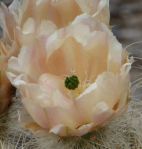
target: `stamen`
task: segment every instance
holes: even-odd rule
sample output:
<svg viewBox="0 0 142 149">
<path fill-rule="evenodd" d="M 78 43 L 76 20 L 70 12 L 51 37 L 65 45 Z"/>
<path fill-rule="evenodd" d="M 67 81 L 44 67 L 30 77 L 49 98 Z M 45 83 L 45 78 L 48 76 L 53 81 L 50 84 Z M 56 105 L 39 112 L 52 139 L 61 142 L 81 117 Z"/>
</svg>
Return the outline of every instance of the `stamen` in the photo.
<svg viewBox="0 0 142 149">
<path fill-rule="evenodd" d="M 70 90 L 76 90 L 74 89 L 78 88 L 80 82 L 79 81 L 78 77 L 74 75 L 73 75 L 69 77 L 66 77 L 65 82 L 65 87 L 69 89 Z"/>
</svg>

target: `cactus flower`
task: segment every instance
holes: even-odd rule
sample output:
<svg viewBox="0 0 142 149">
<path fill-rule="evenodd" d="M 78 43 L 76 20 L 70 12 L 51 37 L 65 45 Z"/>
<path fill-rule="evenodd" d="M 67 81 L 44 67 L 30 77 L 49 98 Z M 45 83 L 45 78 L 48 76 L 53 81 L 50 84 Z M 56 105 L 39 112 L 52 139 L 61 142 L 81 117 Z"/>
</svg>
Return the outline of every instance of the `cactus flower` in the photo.
<svg viewBox="0 0 142 149">
<path fill-rule="evenodd" d="M 21 99 L 26 109 L 33 119 L 40 127 L 45 129 L 52 133 L 62 136 L 81 136 L 87 133 L 105 125 L 111 119 L 126 109 L 128 101 L 129 87 L 129 71 L 131 67 L 131 63 L 128 61 L 121 45 L 114 36 L 105 24 L 97 20 L 94 20 L 93 16 L 83 14 L 79 16 L 71 23 L 67 26 L 56 30 L 50 35 L 44 36 L 44 40 L 40 35 L 31 45 L 27 44 L 23 45 L 18 56 L 19 57 L 10 57 L 8 64 L 8 70 L 7 74 L 10 81 L 19 91 L 21 95 Z"/>
</svg>

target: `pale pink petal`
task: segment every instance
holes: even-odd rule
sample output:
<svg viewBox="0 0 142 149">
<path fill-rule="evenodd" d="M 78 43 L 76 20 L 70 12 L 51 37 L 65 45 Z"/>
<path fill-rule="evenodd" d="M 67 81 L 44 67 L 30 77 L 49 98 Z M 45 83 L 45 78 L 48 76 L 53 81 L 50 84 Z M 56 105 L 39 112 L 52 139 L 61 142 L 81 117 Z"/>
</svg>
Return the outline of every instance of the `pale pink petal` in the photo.
<svg viewBox="0 0 142 149">
<path fill-rule="evenodd" d="M 98 5 L 96 13 L 93 15 L 95 19 L 99 20 L 99 21 L 104 23 L 108 25 L 109 25 L 110 19 L 109 3 L 109 0 L 101 0 Z"/>
<path fill-rule="evenodd" d="M 96 83 L 94 88 L 92 90 L 90 89 L 89 95 L 88 92 L 76 100 L 78 106 L 81 111 L 85 111 L 84 114 L 84 118 L 86 121 L 91 120 L 92 120 L 93 116 L 93 110 L 95 106 L 99 103 L 105 101 L 103 102 L 107 103 L 108 107 L 113 110 L 117 110 L 118 107 L 116 106 L 119 106 L 119 102 L 122 100 L 126 105 L 126 97 L 125 93 L 127 92 L 128 86 L 128 80 L 126 80 L 126 81 L 119 76 L 120 75 L 115 75 L 111 73 L 104 73 L 98 77 L 95 83 Z M 125 87 L 124 85 L 125 83 Z M 120 89 L 121 87 L 121 91 Z"/>
<path fill-rule="evenodd" d="M 83 12 L 94 16 L 94 18 L 109 25 L 109 20 L 110 16 L 109 9 L 109 0 L 87 0 L 89 1 L 85 0 L 76 0 L 76 1 L 80 7 Z"/>
<path fill-rule="evenodd" d="M 83 80 L 86 76 L 86 67 L 88 66 L 87 62 L 87 58 L 85 52 L 82 48 L 81 45 L 72 38 L 70 37 L 66 39 L 66 37 L 65 36 L 64 42 L 60 45 L 59 50 L 56 51 L 56 49 L 52 49 L 53 54 L 48 58 L 47 64 L 47 68 L 49 72 L 50 73 L 64 77 L 69 74 L 71 75 L 73 72 L 81 78 L 78 79 Z M 49 42 L 47 46 L 46 45 L 47 50 L 50 50 L 48 47 L 51 48 L 52 44 L 53 43 L 49 44 Z M 56 42 L 60 44 L 61 42 L 57 40 L 55 40 Z M 58 66 L 58 67 L 55 66 L 59 65 Z M 53 46 L 55 46 L 54 44 Z M 48 55 L 48 51 L 47 52 Z M 69 58 L 68 56 L 69 54 Z M 50 52 L 49 53 L 50 55 Z"/>
<path fill-rule="evenodd" d="M 78 110 L 74 108 L 76 107 L 71 106 L 71 108 L 65 108 L 67 107 L 62 108 L 58 107 L 50 107 L 46 108 L 46 112 L 48 116 L 48 119 L 50 123 L 50 126 L 51 128 L 58 125 L 62 124 L 66 127 L 70 127 L 68 128 L 73 129 L 77 127 L 78 127 L 81 121 L 81 120 L 77 111 Z"/>
<path fill-rule="evenodd" d="M 38 28 L 37 34 L 40 36 L 46 36 L 46 37 L 50 35 L 57 29 L 56 25 L 52 22 L 51 21 L 43 20 Z"/>
<path fill-rule="evenodd" d="M 29 17 L 25 22 L 23 25 L 22 30 L 23 34 L 30 34 L 35 32 L 35 26 L 36 28 L 35 24 L 36 26 L 34 19 Z"/>
<path fill-rule="evenodd" d="M 75 135 L 78 136 L 82 136 L 86 134 L 92 130 L 94 126 L 94 123 L 88 123 L 90 124 L 86 124 L 81 126 L 76 130 L 75 131 Z"/>
<path fill-rule="evenodd" d="M 30 99 L 24 98 L 22 98 L 22 102 L 24 105 L 26 109 L 36 123 L 38 124 L 43 128 L 44 128 L 48 129 L 49 127 L 49 122 L 45 111 L 44 108 L 40 108 L 38 104 L 34 102 Z"/>
<path fill-rule="evenodd" d="M 60 24 L 63 26 L 68 25 L 68 23 L 72 21 L 75 17 L 81 13 L 79 6 L 78 6 L 74 0 L 67 0 L 69 1 L 63 0 L 59 0 L 61 1 L 53 1 L 52 4 L 56 10 L 57 13 L 59 18 L 60 18 Z"/>
<path fill-rule="evenodd" d="M 52 128 L 49 132 L 57 135 L 60 134 L 60 136 L 67 136 L 68 135 L 68 131 L 66 130 L 69 129 L 62 124 L 60 124 Z"/>
<path fill-rule="evenodd" d="M 93 110 L 93 114 L 94 114 L 93 118 L 94 124 L 97 128 L 97 126 L 102 126 L 103 125 L 107 123 L 105 122 L 108 122 L 112 116 L 113 116 L 114 112 L 106 103 L 107 102 L 100 102 L 97 104 L 96 105 Z"/>
</svg>

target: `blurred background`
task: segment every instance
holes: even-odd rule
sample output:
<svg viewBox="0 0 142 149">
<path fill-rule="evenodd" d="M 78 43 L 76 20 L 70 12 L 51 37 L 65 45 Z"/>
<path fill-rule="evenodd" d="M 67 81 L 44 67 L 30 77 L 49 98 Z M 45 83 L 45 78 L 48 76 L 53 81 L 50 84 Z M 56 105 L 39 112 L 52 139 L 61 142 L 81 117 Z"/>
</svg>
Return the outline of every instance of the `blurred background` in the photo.
<svg viewBox="0 0 142 149">
<path fill-rule="evenodd" d="M 125 45 L 131 44 L 131 43 L 139 41 L 142 41 L 142 0 L 110 0 L 111 19 L 111 24 L 113 27 L 113 31 L 120 41 Z"/>
<path fill-rule="evenodd" d="M 132 66 L 131 73 L 131 82 L 132 80 L 131 87 L 132 87 L 131 91 L 131 95 L 133 99 L 138 100 L 142 100 L 142 0 L 110 0 L 111 19 L 111 23 L 112 29 L 114 33 L 117 37 L 118 39 L 128 51 L 131 56 L 132 54 L 134 58 L 134 62 Z"/>
</svg>

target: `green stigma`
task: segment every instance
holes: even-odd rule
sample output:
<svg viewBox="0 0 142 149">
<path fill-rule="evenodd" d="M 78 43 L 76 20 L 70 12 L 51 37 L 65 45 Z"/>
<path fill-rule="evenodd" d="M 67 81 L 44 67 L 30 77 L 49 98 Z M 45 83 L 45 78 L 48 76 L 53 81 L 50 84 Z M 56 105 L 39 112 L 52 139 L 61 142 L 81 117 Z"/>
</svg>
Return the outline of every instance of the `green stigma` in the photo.
<svg viewBox="0 0 142 149">
<path fill-rule="evenodd" d="M 65 82 L 65 87 L 71 90 L 76 90 L 74 89 L 78 88 L 79 82 L 79 80 L 77 76 L 73 75 L 69 77 L 66 77 Z"/>
</svg>

